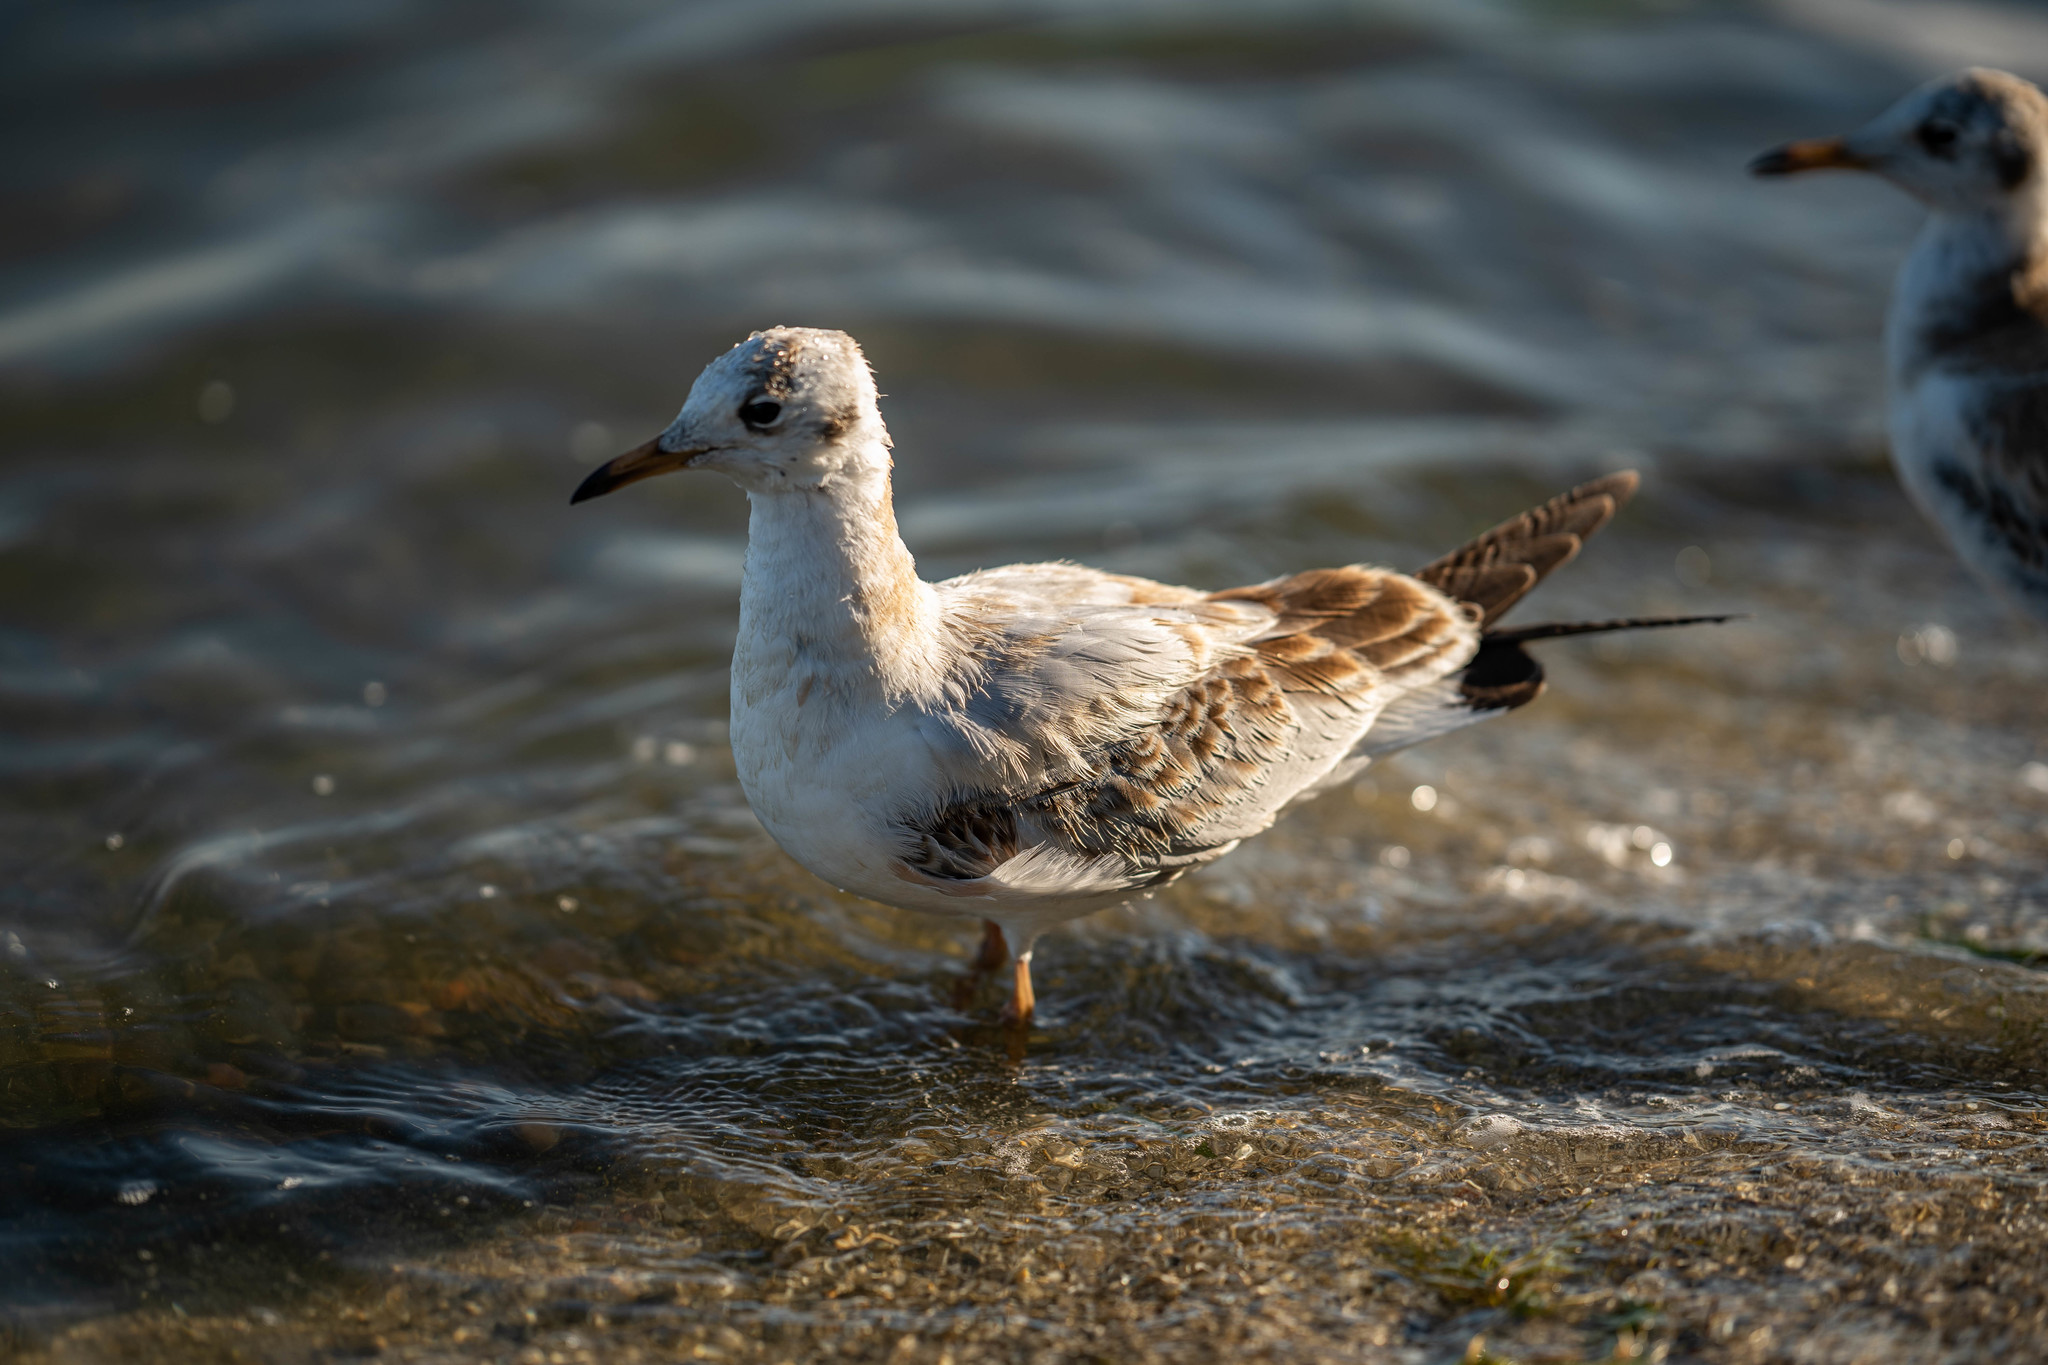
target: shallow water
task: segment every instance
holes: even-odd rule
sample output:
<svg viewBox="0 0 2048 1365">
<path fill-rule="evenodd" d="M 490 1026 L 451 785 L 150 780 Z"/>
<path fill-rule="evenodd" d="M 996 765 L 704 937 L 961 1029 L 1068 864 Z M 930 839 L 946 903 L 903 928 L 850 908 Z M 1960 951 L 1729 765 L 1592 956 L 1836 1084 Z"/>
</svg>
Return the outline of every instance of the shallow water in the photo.
<svg viewBox="0 0 2048 1365">
<path fill-rule="evenodd" d="M 1883 460 L 1876 327 L 1915 212 L 1875 184 L 1748 182 L 1742 159 L 1778 139 L 1845 128 L 1922 75 L 1970 58 L 2048 68 L 2041 11 L 1881 4 L 1279 7 L 1252 25 L 1229 7 L 616 4 L 81 7 L 7 19 L 10 97 L 40 128 L 1 163 L 0 376 L 9 461 L 0 495 L 0 821 L 0 1333 L 24 1360 L 1062 1359 L 1976 1361 L 2048 1352 L 2039 1186 L 2048 1168 L 2047 642 L 1974 589 L 1903 501 Z M 784 860 L 745 810 L 721 729 L 744 509 L 724 484 L 675 478 L 570 511 L 580 473 L 665 422 L 700 364 L 749 329 L 781 320 L 847 327 L 866 343 L 889 397 L 905 531 L 928 574 L 1056 554 L 1215 587 L 1360 558 L 1409 566 L 1584 475 L 1642 466 L 1647 491 L 1525 615 L 1741 610 L 1741 625 L 1547 646 L 1551 693 L 1514 717 L 1401 756 L 1160 897 L 1042 942 L 1039 1026 L 1013 1064 L 988 997 L 953 1003 L 972 934 L 839 896 Z"/>
</svg>

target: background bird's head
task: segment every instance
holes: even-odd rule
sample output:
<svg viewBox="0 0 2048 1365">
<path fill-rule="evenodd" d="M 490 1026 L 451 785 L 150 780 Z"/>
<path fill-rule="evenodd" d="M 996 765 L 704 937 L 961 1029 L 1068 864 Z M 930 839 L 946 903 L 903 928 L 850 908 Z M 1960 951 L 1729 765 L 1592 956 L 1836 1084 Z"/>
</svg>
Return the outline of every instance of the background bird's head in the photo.
<svg viewBox="0 0 2048 1365">
<path fill-rule="evenodd" d="M 1783 175 L 1828 167 L 1876 172 L 1939 212 L 1998 212 L 2038 185 L 2042 153 L 2048 148 L 2048 98 L 2031 82 L 1998 70 L 1974 68 L 1915 89 L 1862 128 L 1841 137 L 1803 140 L 1768 151 L 1751 162 L 1751 170 L 1758 175 Z"/>
<path fill-rule="evenodd" d="M 751 492 L 818 490 L 838 480 L 868 479 L 887 472 L 887 436 L 878 413 L 876 389 L 866 360 L 854 339 L 840 331 L 794 327 L 777 327 L 755 333 L 712 362 L 699 376 L 678 416 L 658 437 L 596 469 L 577 490 L 572 502 L 596 497 L 639 480 L 686 467 L 722 472 Z"/>
</svg>

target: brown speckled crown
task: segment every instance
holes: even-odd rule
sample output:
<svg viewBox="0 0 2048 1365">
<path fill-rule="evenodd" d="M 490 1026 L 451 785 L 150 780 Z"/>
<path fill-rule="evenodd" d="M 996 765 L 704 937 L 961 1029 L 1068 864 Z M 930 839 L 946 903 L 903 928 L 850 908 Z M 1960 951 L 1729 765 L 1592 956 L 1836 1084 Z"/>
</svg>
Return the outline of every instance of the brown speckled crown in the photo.
<svg viewBox="0 0 2048 1365">
<path fill-rule="evenodd" d="M 874 411 L 876 391 L 869 365 L 858 344 L 847 334 L 836 330 L 779 326 L 756 332 L 733 349 L 761 395 L 810 408 L 814 434 L 821 440 L 838 440 L 858 425 L 864 413 Z"/>
</svg>

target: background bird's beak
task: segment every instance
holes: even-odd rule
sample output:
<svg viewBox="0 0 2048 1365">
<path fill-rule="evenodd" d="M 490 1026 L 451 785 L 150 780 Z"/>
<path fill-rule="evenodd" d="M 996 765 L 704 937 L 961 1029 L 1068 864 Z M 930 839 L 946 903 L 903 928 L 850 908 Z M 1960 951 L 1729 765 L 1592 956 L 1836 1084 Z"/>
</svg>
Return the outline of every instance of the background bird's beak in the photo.
<svg viewBox="0 0 2048 1365">
<path fill-rule="evenodd" d="M 658 437 L 609 461 L 592 472 L 577 489 L 571 499 L 572 504 L 598 497 L 643 479 L 685 468 L 708 448 L 699 446 L 673 451 L 664 450 Z"/>
<path fill-rule="evenodd" d="M 1842 137 L 1803 140 L 1790 143 L 1759 155 L 1749 163 L 1750 173 L 1760 176 L 1777 176 L 1824 168 L 1869 169 L 1869 161 L 1851 152 Z"/>
</svg>

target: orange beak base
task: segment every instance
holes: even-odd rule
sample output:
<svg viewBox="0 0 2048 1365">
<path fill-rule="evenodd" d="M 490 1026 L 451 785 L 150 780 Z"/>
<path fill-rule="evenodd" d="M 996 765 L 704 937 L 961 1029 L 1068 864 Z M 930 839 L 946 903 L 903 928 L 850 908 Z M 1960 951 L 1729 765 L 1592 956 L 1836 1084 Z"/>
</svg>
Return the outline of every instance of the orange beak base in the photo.
<svg viewBox="0 0 2048 1365">
<path fill-rule="evenodd" d="M 1868 162 L 1849 152 L 1843 138 L 1821 138 L 1793 142 L 1759 155 L 1748 164 L 1751 173 L 1760 176 L 1779 176 L 1830 168 L 1863 170 L 1868 169 Z"/>
</svg>

